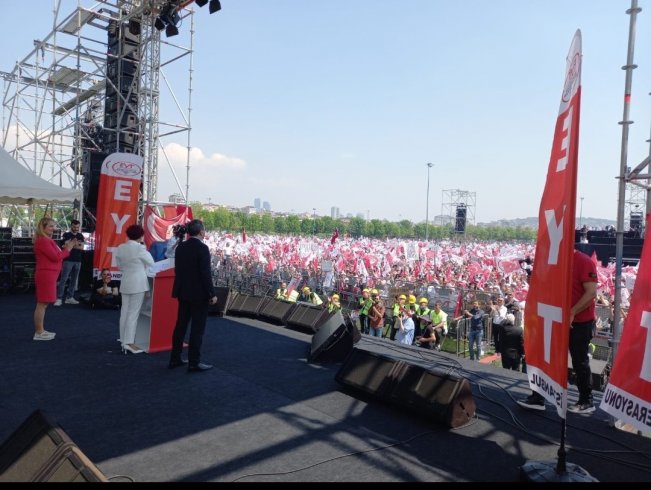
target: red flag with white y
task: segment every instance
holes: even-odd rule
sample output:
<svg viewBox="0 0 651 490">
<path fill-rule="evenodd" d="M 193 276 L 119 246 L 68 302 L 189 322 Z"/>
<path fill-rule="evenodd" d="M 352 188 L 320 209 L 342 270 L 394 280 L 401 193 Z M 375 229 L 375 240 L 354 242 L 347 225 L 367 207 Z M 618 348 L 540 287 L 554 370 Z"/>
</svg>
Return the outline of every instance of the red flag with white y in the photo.
<svg viewBox="0 0 651 490">
<path fill-rule="evenodd" d="M 339 236 L 339 232 L 338 228 L 334 228 L 336 229 L 334 230 L 330 241 L 333 246 L 335 243 L 335 242 Z"/>
<path fill-rule="evenodd" d="M 246 243 L 247 239 L 247 236 L 245 228 L 243 228 L 242 231 L 242 243 Z"/>
</svg>

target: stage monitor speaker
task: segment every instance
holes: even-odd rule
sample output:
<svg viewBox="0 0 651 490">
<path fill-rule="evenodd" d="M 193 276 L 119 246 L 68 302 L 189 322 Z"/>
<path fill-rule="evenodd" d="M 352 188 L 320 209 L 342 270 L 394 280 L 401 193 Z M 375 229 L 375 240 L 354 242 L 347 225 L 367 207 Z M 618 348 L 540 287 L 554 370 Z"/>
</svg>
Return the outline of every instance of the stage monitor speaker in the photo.
<svg viewBox="0 0 651 490">
<path fill-rule="evenodd" d="M 459 427 L 471 421 L 476 411 L 476 406 L 468 380 L 445 370 L 429 369 L 384 355 L 356 348 L 351 351 L 334 379 L 341 384 L 365 392 L 380 400 L 404 407 L 427 418 L 444 424 L 453 428 Z"/>
<path fill-rule="evenodd" d="M 466 206 L 457 206 L 456 210 L 455 229 L 455 233 L 465 233 L 466 221 L 466 216 L 467 210 Z"/>
<path fill-rule="evenodd" d="M 610 371 L 610 367 L 607 360 L 598 360 L 600 359 L 590 358 L 591 380 L 591 386 L 593 390 L 603 392 L 609 379 Z M 576 386 L 576 375 L 572 367 L 572 361 L 568 353 L 568 383 L 572 384 Z"/>
<path fill-rule="evenodd" d="M 227 313 L 231 300 L 231 289 L 228 287 L 215 287 L 215 293 L 217 297 L 217 304 L 209 306 L 209 314 L 214 314 L 223 317 Z"/>
<path fill-rule="evenodd" d="M 231 301 L 228 310 L 230 315 L 240 315 L 242 312 L 242 307 L 248 296 L 247 294 L 237 293 L 235 297 Z"/>
<path fill-rule="evenodd" d="M 244 316 L 251 317 L 257 317 L 258 313 L 261 308 L 270 298 L 263 296 L 246 295 L 246 297 L 243 302 L 240 310 L 240 314 Z"/>
<path fill-rule="evenodd" d="M 310 353 L 310 361 L 343 361 L 353 348 L 353 345 L 359 341 L 361 337 L 359 331 L 353 324 L 345 322 L 343 316 L 339 310 L 330 315 L 313 336 L 312 339 Z"/>
<path fill-rule="evenodd" d="M 319 329 L 321 325 L 326 319 L 328 315 L 327 310 L 319 306 L 298 302 L 287 319 L 287 326 L 295 327 L 312 331 L 312 333 L 316 333 Z"/>
<path fill-rule="evenodd" d="M 107 477 L 88 459 L 59 426 L 54 424 L 48 416 L 41 410 L 35 410 L 0 447 L 0 482 L 108 482 Z"/>
<path fill-rule="evenodd" d="M 84 152 L 84 160 L 82 164 L 82 169 L 84 177 L 83 181 L 84 197 L 84 206 L 88 208 L 97 209 L 97 202 L 102 164 L 108 155 L 106 153 L 91 151 Z"/>
<path fill-rule="evenodd" d="M 271 299 L 259 310 L 259 316 L 273 323 L 280 325 L 285 325 L 286 322 L 294 308 L 296 307 L 296 303 L 289 302 L 275 299 Z"/>
</svg>

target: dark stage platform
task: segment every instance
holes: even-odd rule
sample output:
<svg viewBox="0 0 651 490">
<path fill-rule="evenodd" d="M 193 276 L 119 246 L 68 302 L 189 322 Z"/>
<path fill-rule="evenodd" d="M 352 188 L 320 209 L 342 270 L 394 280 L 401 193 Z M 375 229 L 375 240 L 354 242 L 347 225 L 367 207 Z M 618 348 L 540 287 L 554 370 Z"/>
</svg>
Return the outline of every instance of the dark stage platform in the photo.
<svg viewBox="0 0 651 490">
<path fill-rule="evenodd" d="M 80 304 L 48 308 L 46 328 L 58 334 L 53 342 L 33 342 L 32 314 L 34 303 L 33 295 L 3 295 L 0 300 L 4 319 L 0 339 L 7 353 L 0 378 L 0 441 L 4 441 L 35 409 L 41 409 L 57 422 L 90 460 L 112 481 L 321 482 L 518 481 L 520 466 L 531 460 L 556 460 L 561 423 L 550 405 L 545 412 L 528 412 L 518 407 L 513 398 L 529 394 L 525 375 L 418 348 L 400 348 L 388 341 L 364 337 L 355 347 L 393 354 L 426 366 L 448 370 L 469 379 L 477 407 L 476 417 L 469 424 L 456 429 L 344 388 L 334 380 L 341 363 L 308 363 L 311 334 L 253 320 L 210 317 L 203 345 L 203 360 L 216 366 L 204 373 L 187 373 L 183 368 L 167 370 L 168 352 L 124 356 L 118 347 L 118 311 L 93 311 Z M 567 461 L 579 465 L 599 481 L 651 481 L 651 439 L 610 427 L 607 414 L 599 410 L 589 416 L 568 414 Z M 577 400 L 572 386 L 569 401 Z"/>
</svg>

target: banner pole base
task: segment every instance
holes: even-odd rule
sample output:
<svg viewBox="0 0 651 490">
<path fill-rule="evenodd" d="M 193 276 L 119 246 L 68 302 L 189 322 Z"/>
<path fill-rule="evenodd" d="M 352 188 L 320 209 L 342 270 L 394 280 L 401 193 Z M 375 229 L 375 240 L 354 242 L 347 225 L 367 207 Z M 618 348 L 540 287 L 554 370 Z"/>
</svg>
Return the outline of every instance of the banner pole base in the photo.
<svg viewBox="0 0 651 490">
<path fill-rule="evenodd" d="M 599 482 L 580 466 L 570 463 L 566 463 L 566 471 L 561 473 L 557 472 L 557 461 L 529 461 L 520 467 L 520 477 L 522 481 L 533 482 Z"/>
</svg>

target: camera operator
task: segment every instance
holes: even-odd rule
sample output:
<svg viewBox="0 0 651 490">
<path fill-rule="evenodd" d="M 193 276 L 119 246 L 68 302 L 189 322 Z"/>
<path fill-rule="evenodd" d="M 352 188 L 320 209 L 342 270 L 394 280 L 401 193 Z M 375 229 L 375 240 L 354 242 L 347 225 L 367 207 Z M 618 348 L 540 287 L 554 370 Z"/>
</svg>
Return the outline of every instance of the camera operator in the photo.
<svg viewBox="0 0 651 490">
<path fill-rule="evenodd" d="M 175 256 L 176 247 L 182 242 L 187 232 L 187 229 L 185 225 L 177 225 L 179 224 L 173 226 L 172 231 L 173 232 L 172 237 L 168 240 L 165 253 L 165 258 L 174 258 Z"/>
</svg>

